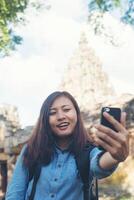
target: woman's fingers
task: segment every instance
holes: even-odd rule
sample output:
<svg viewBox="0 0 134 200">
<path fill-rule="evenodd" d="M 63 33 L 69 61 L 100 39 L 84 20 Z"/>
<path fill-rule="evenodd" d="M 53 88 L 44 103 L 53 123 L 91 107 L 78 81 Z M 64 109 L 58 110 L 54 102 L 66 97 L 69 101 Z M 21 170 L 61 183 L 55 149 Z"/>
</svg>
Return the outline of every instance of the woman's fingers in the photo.
<svg viewBox="0 0 134 200">
<path fill-rule="evenodd" d="M 95 141 L 96 144 L 101 146 L 109 152 L 113 157 L 114 158 L 118 160 L 118 161 L 122 161 L 126 159 L 128 155 L 129 151 L 129 141 L 128 132 L 125 127 L 126 115 L 126 113 L 122 113 L 121 118 L 121 122 L 119 122 L 113 118 L 113 117 L 106 113 L 104 113 L 104 115 L 109 122 L 114 125 L 114 126 L 117 131 L 112 130 L 112 129 L 107 127 L 100 124 L 101 125 L 96 125 L 95 127 L 97 130 L 96 134 Z"/>
<path fill-rule="evenodd" d="M 125 128 L 126 126 L 126 112 L 122 112 L 121 117 L 121 123 Z"/>
<path fill-rule="evenodd" d="M 114 146 L 114 142 L 111 141 L 115 141 L 115 145 L 118 141 L 118 143 L 127 148 L 129 147 L 127 147 L 128 145 L 128 138 L 129 140 L 128 131 L 124 128 L 123 127 L 123 132 L 119 131 L 121 132 L 117 132 L 109 128 L 102 125 L 96 125 L 95 128 L 97 129 L 96 136 L 107 142 L 112 146 Z"/>
<path fill-rule="evenodd" d="M 108 134 L 106 134 L 102 132 L 97 131 L 96 134 L 97 138 L 96 136 L 97 143 L 99 143 L 99 145 L 104 147 L 106 150 L 106 146 L 117 147 L 119 146 L 119 142 Z"/>
<path fill-rule="evenodd" d="M 128 155 L 129 152 L 128 143 L 126 136 L 120 133 L 120 132 L 115 134 L 119 135 L 118 136 L 118 138 L 122 137 L 123 135 L 123 139 L 115 139 L 110 136 L 109 135 L 99 131 L 96 132 L 95 143 L 99 146 L 101 146 L 112 155 L 112 157 L 119 161 L 122 161 L 126 159 Z"/>
<path fill-rule="evenodd" d="M 101 125 L 96 125 L 95 127 L 98 131 L 98 137 L 102 137 L 100 138 L 104 137 L 104 139 L 108 137 L 109 137 L 121 143 L 123 143 L 123 141 L 126 141 L 126 138 L 128 134 L 127 130 L 124 128 L 123 127 L 123 132 L 119 131 L 121 132 L 117 132 L 105 126 Z M 103 134 L 103 135 L 100 134 L 104 133 Z"/>
<path fill-rule="evenodd" d="M 103 113 L 103 114 L 106 119 L 114 126 L 116 130 L 121 132 L 125 132 L 125 125 L 124 127 L 125 123 L 125 117 L 126 119 L 125 114 L 122 113 L 121 118 L 121 123 L 119 122 L 112 116 L 106 112 Z"/>
</svg>

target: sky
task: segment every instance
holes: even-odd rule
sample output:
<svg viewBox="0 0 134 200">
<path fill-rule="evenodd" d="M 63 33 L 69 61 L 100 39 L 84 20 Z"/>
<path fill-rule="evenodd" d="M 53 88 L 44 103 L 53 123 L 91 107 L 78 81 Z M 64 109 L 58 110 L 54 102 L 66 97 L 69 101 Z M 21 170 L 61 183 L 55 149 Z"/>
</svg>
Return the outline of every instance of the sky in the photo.
<svg viewBox="0 0 134 200">
<path fill-rule="evenodd" d="M 103 37 L 95 36 L 87 24 L 88 10 L 87 2 L 84 0 L 73 0 L 73 5 L 71 0 L 57 0 L 59 1 L 51 0 L 49 1 L 52 6 L 50 10 L 46 10 L 34 11 L 29 8 L 26 13 L 26 25 L 16 27 L 16 32 L 23 37 L 23 42 L 21 46 L 17 47 L 17 51 L 11 53 L 10 57 L 0 58 L 0 95 L 1 93 L 0 103 L 10 104 L 16 106 L 18 109 L 20 120 L 22 127 L 34 124 L 38 117 L 41 105 L 46 97 L 52 92 L 58 89 L 58 87 L 65 69 L 73 53 L 78 47 L 78 43 L 82 32 L 85 31 L 90 46 L 95 49 L 96 54 L 101 60 L 103 69 L 108 75 L 111 83 L 118 94 L 125 93 L 130 93 L 134 94 L 134 80 L 133 76 L 134 72 L 134 61 L 133 57 L 134 47 L 134 31 L 128 26 L 120 25 L 118 21 L 107 14 L 104 20 L 108 30 L 115 35 L 115 39 L 121 44 L 117 47 L 114 47 L 110 44 Z M 112 28 L 109 28 L 109 23 Z"/>
</svg>

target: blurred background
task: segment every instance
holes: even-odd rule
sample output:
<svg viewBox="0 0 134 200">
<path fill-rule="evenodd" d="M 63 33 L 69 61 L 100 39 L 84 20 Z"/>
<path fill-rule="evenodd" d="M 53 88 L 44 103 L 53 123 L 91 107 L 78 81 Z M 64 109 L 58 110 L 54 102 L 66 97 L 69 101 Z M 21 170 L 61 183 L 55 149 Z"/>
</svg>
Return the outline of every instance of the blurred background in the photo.
<svg viewBox="0 0 134 200">
<path fill-rule="evenodd" d="M 75 97 L 79 104 L 85 125 L 89 132 L 93 132 L 93 123 L 99 123 L 100 113 L 101 106 L 112 106 L 119 107 L 127 112 L 127 127 L 129 131 L 130 139 L 130 155 L 126 161 L 122 163 L 115 174 L 99 183 L 100 199 L 107 200 L 117 200 L 134 199 L 133 176 L 134 178 L 134 100 L 134 61 L 133 57 L 134 47 L 134 0 L 106 0 L 101 1 L 89 0 L 86 1 L 82 0 L 67 1 L 63 0 L 19 0 L 12 1 L 0 0 L 0 174 L 1 172 L 0 180 L 1 194 L 5 193 L 7 182 L 10 178 L 18 155 L 24 143 L 29 136 L 36 121 L 42 104 L 47 95 L 56 90 L 67 90 Z"/>
</svg>

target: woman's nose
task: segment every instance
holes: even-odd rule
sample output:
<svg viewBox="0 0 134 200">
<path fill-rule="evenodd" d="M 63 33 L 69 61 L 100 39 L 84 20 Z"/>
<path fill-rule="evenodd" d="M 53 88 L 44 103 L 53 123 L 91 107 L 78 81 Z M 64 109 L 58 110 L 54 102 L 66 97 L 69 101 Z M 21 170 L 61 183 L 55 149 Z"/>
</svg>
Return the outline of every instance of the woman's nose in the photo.
<svg viewBox="0 0 134 200">
<path fill-rule="evenodd" d="M 57 120 L 63 120 L 65 117 L 64 113 L 61 111 L 60 110 L 57 114 Z"/>
</svg>

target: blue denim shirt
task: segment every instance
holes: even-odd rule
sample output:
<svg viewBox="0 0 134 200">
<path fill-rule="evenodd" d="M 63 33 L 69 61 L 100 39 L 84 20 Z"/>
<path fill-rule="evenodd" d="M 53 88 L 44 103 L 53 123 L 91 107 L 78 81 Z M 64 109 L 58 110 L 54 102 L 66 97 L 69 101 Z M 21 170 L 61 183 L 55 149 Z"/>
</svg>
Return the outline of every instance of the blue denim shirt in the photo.
<svg viewBox="0 0 134 200">
<path fill-rule="evenodd" d="M 41 173 L 39 179 L 37 183 L 35 196 L 34 200 L 83 200 L 83 196 L 82 183 L 75 161 L 74 157 L 71 153 L 66 150 L 64 151 L 59 150 L 61 149 L 56 148 L 55 153 L 55 155 L 53 160 L 49 165 L 42 167 Z M 18 158 L 12 178 L 8 186 L 6 196 L 6 200 L 28 200 L 28 197 L 31 191 L 33 179 L 29 184 L 28 181 L 28 171 L 23 164 L 23 155 L 25 147 L 22 151 Z M 97 148 L 95 148 L 90 152 L 90 157 L 91 167 L 89 176 L 92 175 L 97 177 L 98 178 L 103 178 L 110 175 L 114 170 L 115 170 L 116 166 L 109 170 L 104 170 L 98 165 L 99 161 L 98 163 L 99 156 L 102 151 Z"/>
</svg>

